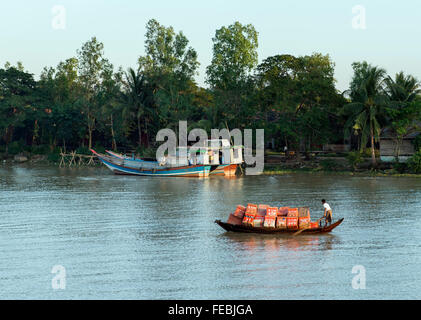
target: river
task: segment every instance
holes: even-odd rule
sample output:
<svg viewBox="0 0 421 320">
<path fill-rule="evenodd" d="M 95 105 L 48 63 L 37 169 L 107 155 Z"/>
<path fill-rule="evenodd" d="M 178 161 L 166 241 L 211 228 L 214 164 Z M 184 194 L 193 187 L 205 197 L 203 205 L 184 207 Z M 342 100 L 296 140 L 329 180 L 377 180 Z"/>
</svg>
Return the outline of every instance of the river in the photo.
<svg viewBox="0 0 421 320">
<path fill-rule="evenodd" d="M 421 179 L 408 177 L 358 177 L 335 175 L 295 174 L 279 176 L 250 176 L 237 178 L 213 177 L 206 179 L 115 176 L 104 168 L 63 168 L 25 165 L 13 166 L 0 165 L 0 299 L 251 299 L 421 299 Z M 282 206 L 309 206 L 314 221 L 322 215 L 321 198 L 326 198 L 333 209 L 334 219 L 345 217 L 344 223 L 328 235 L 300 235 L 295 237 L 280 235 L 256 235 L 227 233 L 214 223 L 215 218 L 225 220 L 237 204 L 260 203 Z M 54 266 L 62 266 L 65 270 L 64 289 L 53 289 Z"/>
</svg>

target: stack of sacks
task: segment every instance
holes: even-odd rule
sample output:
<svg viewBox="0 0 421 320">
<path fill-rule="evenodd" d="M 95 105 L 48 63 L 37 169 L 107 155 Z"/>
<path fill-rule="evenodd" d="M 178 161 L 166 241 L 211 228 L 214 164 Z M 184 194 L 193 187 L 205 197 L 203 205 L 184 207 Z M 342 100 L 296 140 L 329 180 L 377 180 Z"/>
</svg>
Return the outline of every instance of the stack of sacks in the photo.
<svg viewBox="0 0 421 320">
<path fill-rule="evenodd" d="M 257 214 L 257 205 L 253 204 L 248 204 L 245 214 L 243 218 L 242 223 L 245 225 L 252 225 L 253 221 Z"/>
<path fill-rule="evenodd" d="M 235 212 L 229 216 L 227 223 L 235 225 L 239 225 L 243 223 L 242 222 L 246 209 L 244 206 L 240 205 L 238 205 Z"/>
<path fill-rule="evenodd" d="M 276 226 L 276 222 L 278 211 L 277 207 L 269 207 L 267 211 L 267 214 L 264 221 L 264 227 L 269 227 L 273 228 Z"/>
<path fill-rule="evenodd" d="M 287 228 L 290 229 L 298 229 L 298 208 L 289 208 L 286 220 Z"/>
<path fill-rule="evenodd" d="M 265 217 L 267 213 L 267 210 L 269 206 L 267 205 L 260 204 L 258 207 L 257 213 L 253 221 L 252 226 L 255 227 L 262 227 L 265 220 Z"/>
<path fill-rule="evenodd" d="M 310 212 L 308 207 L 300 207 L 299 209 L 298 207 L 298 211 L 299 223 L 298 221 L 299 227 L 300 229 L 309 228 L 310 226 Z"/>
</svg>

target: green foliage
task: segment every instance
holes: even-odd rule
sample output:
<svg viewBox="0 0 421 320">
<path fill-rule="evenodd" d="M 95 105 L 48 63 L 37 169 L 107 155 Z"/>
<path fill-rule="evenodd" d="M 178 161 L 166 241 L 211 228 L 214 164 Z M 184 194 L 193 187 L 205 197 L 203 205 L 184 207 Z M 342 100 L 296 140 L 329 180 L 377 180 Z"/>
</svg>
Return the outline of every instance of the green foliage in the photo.
<svg viewBox="0 0 421 320">
<path fill-rule="evenodd" d="M 253 25 L 243 25 L 236 21 L 235 23 L 227 27 L 224 26 L 217 30 L 213 39 L 213 56 L 211 65 L 207 67 L 207 82 L 214 88 L 225 90 L 236 89 L 247 81 L 247 76 L 257 64 L 258 60 L 257 47 L 258 49 L 258 34 Z"/>
<path fill-rule="evenodd" d="M 24 151 L 24 143 L 21 139 L 20 141 L 15 141 L 11 142 L 8 146 L 8 153 L 11 155 L 15 155 L 20 153 Z"/>
<path fill-rule="evenodd" d="M 48 145 L 44 144 L 42 145 L 33 145 L 30 150 L 30 151 L 32 154 L 41 155 L 45 155 L 49 153 L 50 153 L 50 147 Z"/>
<path fill-rule="evenodd" d="M 348 120 L 345 126 L 349 137 L 351 129 L 355 135 L 360 135 L 361 139 L 360 147 L 362 151 L 366 146 L 368 141 L 370 141 L 372 160 L 373 166 L 376 166 L 375 147 L 375 142 L 378 142 L 382 127 L 381 123 L 385 115 L 385 108 L 387 105 L 387 97 L 383 85 L 387 73 L 384 69 L 371 65 L 364 61 L 361 63 L 353 63 L 354 75 L 350 85 L 350 89 L 347 93 L 352 101 L 344 106 L 344 113 L 348 116 Z"/>
<path fill-rule="evenodd" d="M 198 67 L 197 53 L 183 32 L 177 32 L 170 26 L 163 26 L 153 19 L 146 24 L 145 54 L 138 58 L 138 65 L 125 71 L 121 69 L 116 70 L 104 55 L 104 45 L 95 37 L 84 43 L 74 56 L 64 60 L 54 67 L 45 67 L 38 81 L 19 63 L 15 66 L 8 64 L 0 70 L 0 149 L 13 155 L 23 151 L 37 154 L 49 154 L 49 160 L 58 161 L 58 149 L 91 155 L 89 148 L 93 145 L 100 153 L 107 149 L 126 151 L 137 150 L 142 156 L 153 157 L 157 146 L 154 140 L 157 132 L 163 128 L 178 130 L 178 120 L 188 120 L 188 129 L 201 128 L 210 133 L 211 128 L 264 128 L 266 141 L 274 140 L 277 151 L 287 145 L 289 151 L 303 148 L 307 151 L 320 149 L 323 143 L 342 143 L 344 130 L 358 135 L 362 151 L 371 137 L 376 142 L 382 128 L 388 127 L 398 140 L 417 129 L 415 124 L 421 117 L 421 104 L 419 82 L 411 76 L 400 73 L 393 78 L 387 77 L 383 69 L 369 65 L 365 62 L 353 64 L 354 75 L 346 98 L 336 91 L 334 75 L 335 66 L 329 56 L 319 53 L 303 56 L 281 54 L 268 57 L 258 65 L 258 34 L 253 25 L 237 22 L 217 29 L 213 41 L 212 61 L 206 70 L 206 81 L 210 88 L 202 88 L 195 83 Z M 337 169 L 338 164 L 324 160 L 320 165 L 325 170 Z M 354 167 L 360 162 L 361 154 L 348 155 L 348 160 Z M 420 138 L 416 138 L 415 147 L 420 148 Z"/>
<path fill-rule="evenodd" d="M 363 162 L 362 153 L 359 151 L 355 151 L 353 152 L 349 152 L 347 156 L 347 159 L 349 163 L 353 168 L 355 170 L 359 164 Z"/>
<path fill-rule="evenodd" d="M 145 47 L 146 55 L 139 58 L 139 67 L 147 73 L 152 74 L 170 75 L 172 74 L 189 79 L 196 74 L 199 63 L 197 60 L 197 53 L 192 47 L 188 47 L 189 42 L 185 35 L 180 31 L 177 35 L 172 27 L 166 27 L 158 23 L 155 19 L 150 19 L 146 26 L 147 31 L 146 35 Z"/>
<path fill-rule="evenodd" d="M 156 149 L 152 148 L 148 147 L 150 148 L 137 148 L 136 150 L 136 154 L 138 154 L 142 157 L 147 158 L 155 158 L 156 153 Z"/>
<path fill-rule="evenodd" d="M 334 65 L 329 56 L 316 53 L 310 56 L 296 57 L 289 55 L 277 55 L 266 59 L 257 67 L 256 82 L 258 90 L 254 101 L 258 106 L 258 110 L 262 117 L 261 125 L 266 127 L 269 131 L 271 136 L 281 137 L 279 144 L 287 143 L 290 148 L 298 148 L 300 142 L 305 142 L 306 149 L 312 149 L 312 144 L 320 144 L 336 140 L 343 136 L 341 122 L 337 115 L 339 110 L 343 103 L 343 98 L 336 92 L 334 76 Z"/>
<path fill-rule="evenodd" d="M 80 146 L 80 147 L 76 149 L 76 153 L 79 154 L 90 155 L 92 154 L 89 148 L 89 147 L 84 146 Z M 103 149 L 102 151 L 104 151 Z"/>
<path fill-rule="evenodd" d="M 421 174 L 421 150 L 420 150 L 414 154 L 410 159 L 408 159 L 407 165 L 409 170 L 413 173 L 417 174 Z"/>
<path fill-rule="evenodd" d="M 393 171 L 398 172 L 400 174 L 409 173 L 409 171 L 408 164 L 403 162 L 395 162 L 393 165 Z"/>
<path fill-rule="evenodd" d="M 55 149 L 47 155 L 47 160 L 53 163 L 59 163 L 61 159 L 60 153 L 60 149 L 58 148 Z"/>
<path fill-rule="evenodd" d="M 360 152 L 363 157 L 368 158 L 372 156 L 372 152 L 371 148 L 365 148 L 362 150 L 360 150 Z M 379 150 L 375 150 L 375 155 L 377 159 L 380 155 L 380 154 Z"/>
<path fill-rule="evenodd" d="M 414 150 L 419 151 L 421 150 L 421 134 L 420 134 L 417 136 L 416 137 L 413 142 L 414 146 Z"/>
<path fill-rule="evenodd" d="M 323 171 L 334 171 L 338 170 L 339 166 L 338 165 L 334 160 L 330 159 L 325 159 L 320 161 L 320 165 Z"/>
</svg>

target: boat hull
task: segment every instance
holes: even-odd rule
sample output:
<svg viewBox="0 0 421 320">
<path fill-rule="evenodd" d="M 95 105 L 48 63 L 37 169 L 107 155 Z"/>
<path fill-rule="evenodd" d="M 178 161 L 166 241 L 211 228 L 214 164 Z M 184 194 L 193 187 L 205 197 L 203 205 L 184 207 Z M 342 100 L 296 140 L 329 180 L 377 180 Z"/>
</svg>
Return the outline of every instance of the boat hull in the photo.
<svg viewBox="0 0 421 320">
<path fill-rule="evenodd" d="M 168 168 L 158 169 L 145 169 L 129 167 L 118 164 L 104 157 L 102 157 L 98 154 L 96 154 L 102 163 L 108 167 L 113 173 L 121 175 L 153 176 L 171 176 L 194 177 L 208 177 L 210 172 L 211 166 L 198 165 L 194 166 L 188 166 Z"/>
<path fill-rule="evenodd" d="M 275 228 L 259 227 L 255 227 L 243 225 L 237 225 L 229 224 L 220 220 L 216 220 L 215 223 L 217 224 L 227 231 L 234 232 L 249 233 L 272 234 L 277 234 L 281 233 L 286 234 L 290 233 L 291 234 L 296 233 L 299 229 L 283 229 Z M 344 218 L 343 218 L 328 226 L 316 228 L 306 229 L 301 232 L 302 233 L 310 234 L 323 233 L 328 233 L 338 226 L 343 222 Z"/>
<path fill-rule="evenodd" d="M 213 175 L 222 176 L 227 176 L 231 177 L 236 175 L 237 167 L 238 169 L 238 164 L 224 164 L 222 165 L 217 165 L 216 167 L 212 165 L 209 174 L 210 175 L 215 176 Z M 106 150 L 107 153 L 114 158 L 116 158 L 122 160 L 140 162 L 145 162 L 144 160 L 131 158 L 108 150 Z M 117 173 L 120 174 L 126 174 L 124 173 Z"/>
<path fill-rule="evenodd" d="M 235 176 L 238 165 L 239 164 L 226 164 L 224 165 L 219 165 L 213 170 L 211 170 L 210 175 L 232 176 Z"/>
</svg>

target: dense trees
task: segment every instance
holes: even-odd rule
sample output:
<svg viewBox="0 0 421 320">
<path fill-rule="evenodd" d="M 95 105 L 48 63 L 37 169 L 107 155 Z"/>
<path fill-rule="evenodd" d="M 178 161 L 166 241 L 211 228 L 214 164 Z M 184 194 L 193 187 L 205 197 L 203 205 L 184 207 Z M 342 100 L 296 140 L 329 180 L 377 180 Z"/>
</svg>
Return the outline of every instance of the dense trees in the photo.
<svg viewBox="0 0 421 320">
<path fill-rule="evenodd" d="M 405 76 L 402 72 L 396 75 L 395 80 L 386 74 L 385 70 L 376 66 L 372 66 L 366 62 L 353 63 L 354 74 L 348 93 L 350 101 L 344 108 L 344 113 L 349 118 L 344 128 L 348 129 L 352 128 L 355 134 L 359 135 L 361 139 L 360 144 L 360 149 L 364 148 L 369 140 L 371 150 L 372 164 L 376 167 L 375 142 L 379 141 L 381 130 L 387 126 L 392 129 L 396 137 L 398 149 L 400 142 L 405 134 L 408 133 L 408 129 L 417 125 L 416 120 L 420 120 L 421 111 L 419 83 L 413 76 Z M 400 152 L 397 150 L 397 157 Z"/>
<path fill-rule="evenodd" d="M 334 64 L 328 55 L 318 53 L 298 57 L 286 54 L 271 56 L 258 63 L 258 34 L 254 27 L 237 22 L 217 29 L 213 40 L 213 58 L 206 70 L 207 88 L 199 87 L 195 81 L 199 64 L 196 53 L 183 33 L 150 20 L 146 25 L 145 54 L 139 57 L 137 66 L 127 70 L 115 69 L 104 54 L 104 44 L 94 37 L 82 45 L 75 55 L 53 67 L 45 67 L 38 81 L 19 64 L 15 67 L 7 63 L 0 71 L 0 152 L 15 153 L 22 151 L 39 152 L 53 152 L 61 148 L 73 149 L 82 148 L 86 151 L 92 147 L 145 151 L 155 147 L 155 134 L 163 127 L 177 130 L 178 120 L 188 120 L 189 128 L 198 127 L 208 131 L 212 128 L 265 128 L 266 141 L 278 150 L 286 144 L 290 150 L 315 150 L 324 143 L 340 143 L 344 141 L 346 131 L 357 135 L 361 149 L 370 145 L 375 165 L 375 144 L 382 128 L 390 127 L 399 142 L 421 117 L 419 82 L 414 77 L 400 73 L 393 78 L 386 75 L 386 71 L 365 62 L 353 63 L 354 76 L 346 95 L 340 94 L 335 87 Z"/>
<path fill-rule="evenodd" d="M 329 57 L 317 53 L 310 56 L 296 57 L 289 55 L 279 55 L 267 58 L 258 66 L 255 81 L 257 89 L 256 103 L 264 116 L 260 125 L 267 128 L 269 134 L 279 139 L 278 144 L 284 144 L 293 149 L 310 149 L 319 144 L 329 142 L 334 142 L 343 137 L 339 120 L 337 115 L 344 102 L 342 97 L 337 93 L 333 76 L 334 66 Z M 338 126 L 333 125 L 335 119 Z"/>
</svg>

